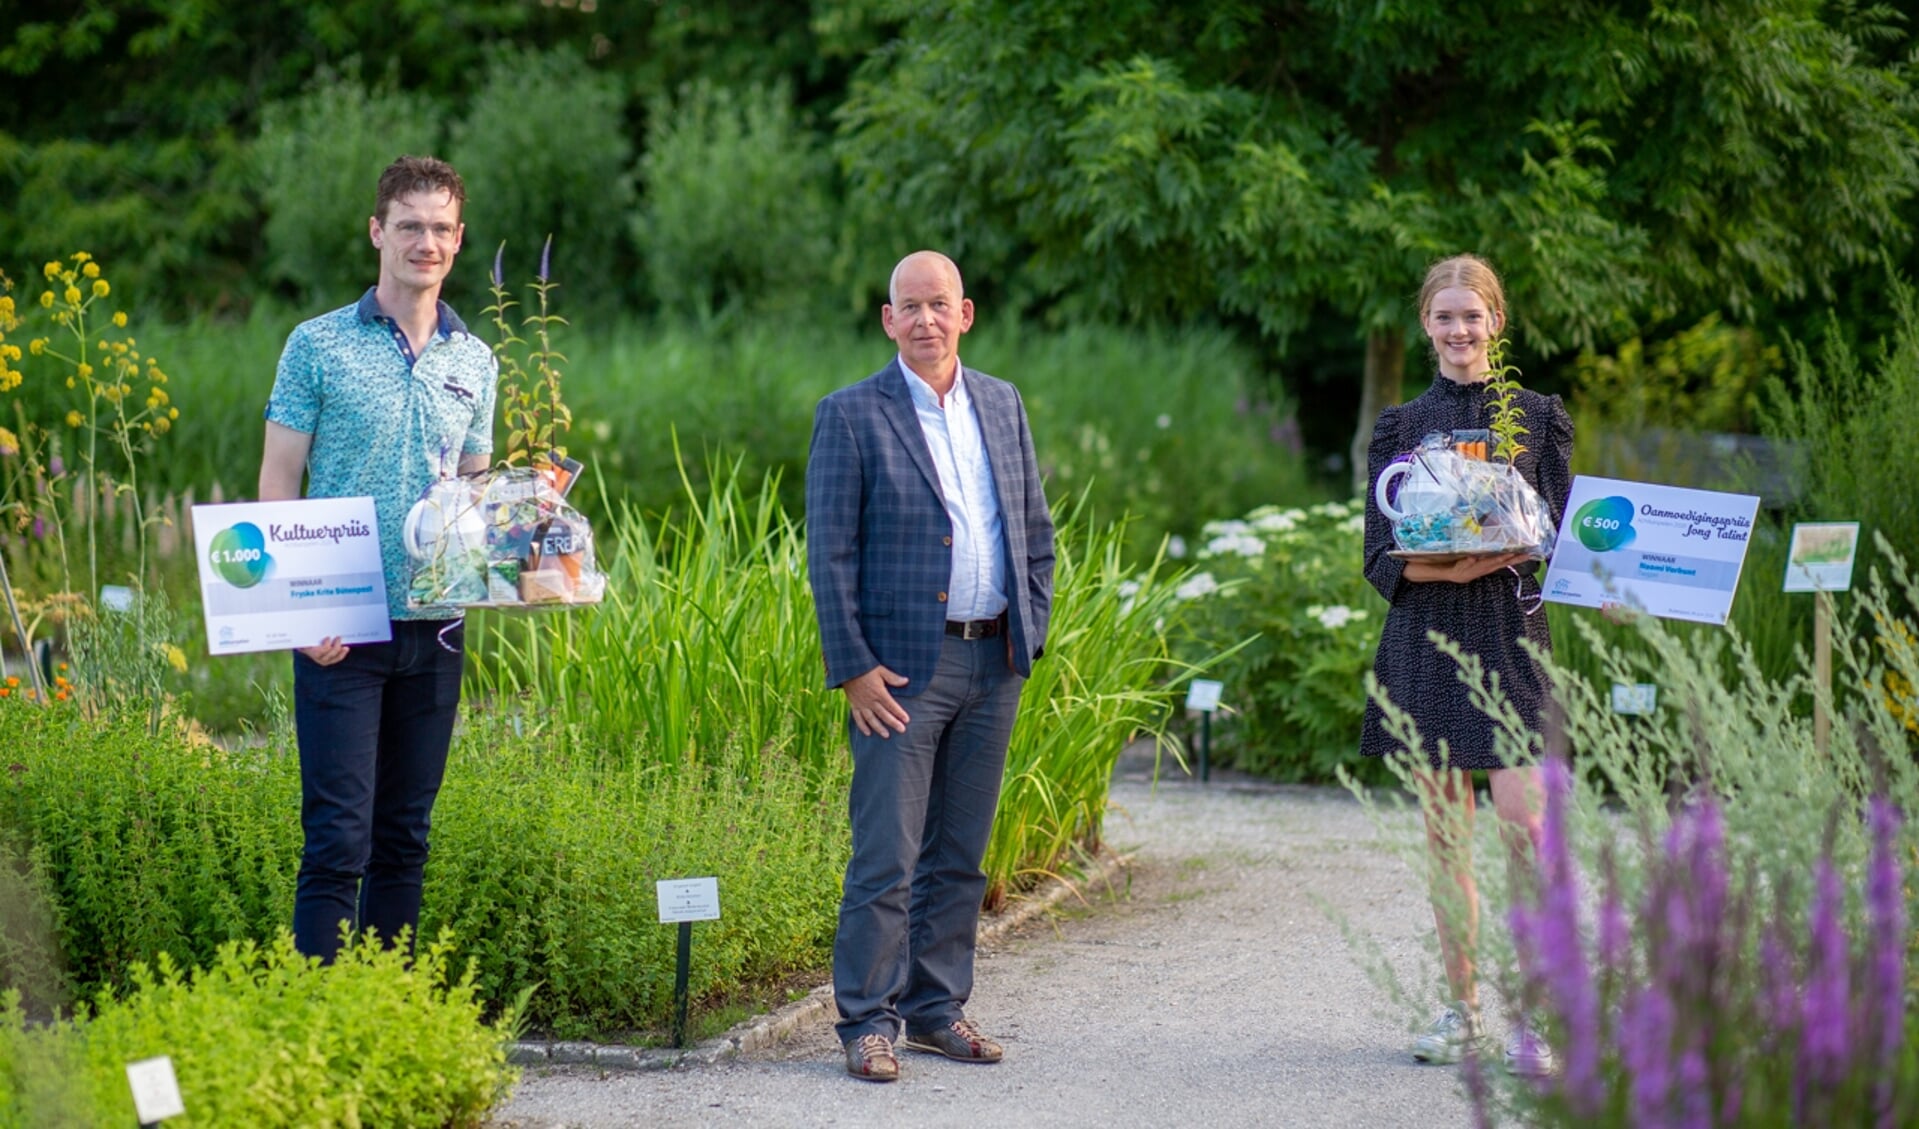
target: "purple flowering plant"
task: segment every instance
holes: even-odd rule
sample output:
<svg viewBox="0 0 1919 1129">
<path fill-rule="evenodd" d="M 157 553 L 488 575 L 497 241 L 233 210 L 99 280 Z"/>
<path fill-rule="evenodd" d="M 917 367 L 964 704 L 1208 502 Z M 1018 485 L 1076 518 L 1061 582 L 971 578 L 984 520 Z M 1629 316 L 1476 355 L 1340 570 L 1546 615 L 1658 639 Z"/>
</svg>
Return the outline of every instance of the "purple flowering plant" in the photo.
<svg viewBox="0 0 1919 1129">
<path fill-rule="evenodd" d="M 1430 883 L 1440 912 L 1453 914 L 1481 976 L 1496 985 L 1510 1025 L 1525 1019 L 1554 1050 L 1559 1070 L 1547 1080 L 1517 1080 L 1482 1062 L 1465 1075 L 1478 1120 L 1550 1125 L 1919 1125 L 1919 936 L 1912 928 L 1910 869 L 1919 866 L 1919 746 L 1906 720 L 1919 714 L 1919 637 L 1908 610 L 1919 606 L 1919 583 L 1882 539 L 1882 569 L 1850 596 L 1834 637 L 1834 690 L 1816 684 L 1808 668 L 1784 679 L 1767 676 L 1735 629 L 1682 633 L 1640 616 L 1635 647 L 1618 646 L 1618 629 L 1575 617 L 1603 675 L 1587 680 L 1536 654 L 1553 687 L 1552 716 L 1537 730 L 1522 718 L 1474 654 L 1436 637 L 1474 707 L 1492 719 L 1497 751 L 1510 765 L 1538 764 L 1544 797 L 1538 841 L 1522 860 L 1499 849 L 1492 820 L 1480 819 L 1467 840 L 1476 884 L 1501 928 L 1471 930 L 1472 914 L 1450 895 L 1417 822 L 1382 814 L 1380 831 Z M 1373 979 L 1414 1016 L 1429 1013 L 1440 978 L 1399 966 L 1376 947 L 1360 954 Z M 1607 683 L 1658 683 L 1659 709 L 1645 716 L 1614 713 Z M 1410 748 L 1422 744 L 1416 725 L 1373 684 L 1388 730 Z M 1815 750 L 1810 704 L 1823 699 L 1834 722 L 1826 752 Z"/>
<path fill-rule="evenodd" d="M 1830 848 L 1814 862 L 1811 905 L 1803 915 L 1792 911 L 1786 889 L 1775 890 L 1776 911 L 1765 915 L 1755 870 L 1738 868 L 1728 841 L 1724 799 L 1703 787 L 1694 790 L 1661 837 L 1642 827 L 1643 872 L 1636 896 L 1622 889 L 1618 869 L 1607 867 L 1591 941 L 1581 923 L 1582 875 L 1571 848 L 1574 775 L 1563 757 L 1552 757 L 1543 766 L 1546 803 L 1535 894 L 1517 900 L 1509 912 L 1519 973 L 1518 995 L 1554 1041 L 1562 1066 L 1557 1074 L 1509 1095 L 1526 1120 L 1543 1124 L 1661 1126 L 1906 1125 L 1919 1116 L 1919 1069 L 1906 1002 L 1907 909 L 1901 862 L 1902 815 L 1888 797 L 1875 794 L 1866 805 L 1865 831 L 1870 843 L 1861 904 L 1849 907 L 1844 880 Z M 1474 1098 L 1483 1113 L 1491 1099 Z"/>
</svg>

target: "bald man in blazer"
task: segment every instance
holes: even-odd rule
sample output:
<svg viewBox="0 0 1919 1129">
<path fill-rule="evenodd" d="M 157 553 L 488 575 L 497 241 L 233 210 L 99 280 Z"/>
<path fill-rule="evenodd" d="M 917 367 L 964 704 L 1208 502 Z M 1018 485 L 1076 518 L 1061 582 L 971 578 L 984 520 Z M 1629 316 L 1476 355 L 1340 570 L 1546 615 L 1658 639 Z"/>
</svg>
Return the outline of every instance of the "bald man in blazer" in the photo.
<svg viewBox="0 0 1919 1129">
<path fill-rule="evenodd" d="M 818 406 L 806 476 L 808 557 L 829 684 L 846 694 L 854 769 L 849 806 L 853 839 L 834 949 L 834 984 L 849 1074 L 873 1082 L 898 1078 L 896 1045 L 965 1062 L 998 1062 L 1002 1049 L 963 1014 L 972 986 L 975 934 L 986 882 L 981 863 L 990 834 L 1021 687 L 1043 649 L 1052 600 L 1053 530 L 1022 401 L 1014 386 L 960 364 L 957 344 L 975 320 L 958 269 L 945 255 L 923 250 L 903 259 L 894 270 L 881 324 L 898 347 L 898 358 L 870 378 L 826 396 Z"/>
</svg>

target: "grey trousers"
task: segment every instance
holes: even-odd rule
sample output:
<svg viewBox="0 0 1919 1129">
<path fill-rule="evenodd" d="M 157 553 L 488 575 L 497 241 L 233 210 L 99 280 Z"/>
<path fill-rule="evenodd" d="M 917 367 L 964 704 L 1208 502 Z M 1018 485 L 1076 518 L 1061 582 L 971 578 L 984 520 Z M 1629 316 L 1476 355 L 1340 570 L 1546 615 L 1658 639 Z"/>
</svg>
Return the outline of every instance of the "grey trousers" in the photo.
<svg viewBox="0 0 1919 1129">
<path fill-rule="evenodd" d="M 833 954 L 833 977 L 842 1043 L 875 1032 L 891 1038 L 935 1030 L 961 1018 L 972 988 L 976 927 L 987 880 L 980 866 L 989 839 L 1023 678 L 1009 668 L 1003 636 L 969 641 L 948 636 L 931 682 L 919 693 L 899 699 L 911 719 L 906 732 L 869 738 L 850 725 L 854 770 L 850 794 L 852 844 Z"/>
</svg>

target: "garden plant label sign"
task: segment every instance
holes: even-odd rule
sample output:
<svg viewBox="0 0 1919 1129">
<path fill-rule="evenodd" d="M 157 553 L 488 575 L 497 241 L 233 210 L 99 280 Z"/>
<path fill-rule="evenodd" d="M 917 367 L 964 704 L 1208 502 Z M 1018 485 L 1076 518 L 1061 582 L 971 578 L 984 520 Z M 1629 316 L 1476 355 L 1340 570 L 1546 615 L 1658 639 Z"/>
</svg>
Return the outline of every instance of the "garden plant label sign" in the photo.
<svg viewBox="0 0 1919 1129">
<path fill-rule="evenodd" d="M 659 921 L 663 923 L 688 922 L 720 919 L 720 907 L 717 877 L 696 878 L 658 881 L 656 887 L 659 911 Z"/>
<path fill-rule="evenodd" d="M 1219 708 L 1224 683 L 1216 680 L 1195 679 L 1190 683 L 1185 705 L 1187 709 L 1203 712 L 1213 712 Z"/>
<path fill-rule="evenodd" d="M 335 635 L 347 644 L 389 641 L 391 632 L 375 506 L 371 497 L 193 506 L 192 515 L 209 653 L 215 655 L 308 647 Z"/>
<path fill-rule="evenodd" d="M 1697 490 L 1579 475 L 1574 482 L 1543 587 L 1545 600 L 1593 608 L 1612 603 L 1626 604 L 1660 617 L 1725 625 L 1743 565 L 1759 501 L 1757 496 Z"/>
<path fill-rule="evenodd" d="M 1841 592 L 1849 590 L 1858 547 L 1860 526 L 1858 522 L 1795 523 L 1791 536 L 1783 590 L 1787 592 Z"/>
<path fill-rule="evenodd" d="M 185 1111 L 170 1056 L 160 1056 L 127 1064 L 126 1072 L 135 1107 L 136 1116 L 142 1125 L 152 1125 L 169 1118 L 183 1115 Z"/>
</svg>

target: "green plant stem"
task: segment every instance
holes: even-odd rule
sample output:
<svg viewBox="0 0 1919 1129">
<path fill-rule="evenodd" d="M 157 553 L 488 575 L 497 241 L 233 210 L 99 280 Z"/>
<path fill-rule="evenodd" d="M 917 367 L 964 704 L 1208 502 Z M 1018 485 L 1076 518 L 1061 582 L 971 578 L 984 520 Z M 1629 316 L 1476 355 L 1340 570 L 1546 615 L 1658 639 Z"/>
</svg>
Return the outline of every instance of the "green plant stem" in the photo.
<svg viewBox="0 0 1919 1129">
<path fill-rule="evenodd" d="M 35 688 L 37 699 L 43 707 L 48 703 L 49 697 L 39 666 L 34 660 L 31 643 L 17 606 L 6 565 L 4 552 L 0 550 L 0 593 L 4 593 L 6 603 L 17 637 L 20 641 L 25 663 L 29 670 L 31 680 Z"/>
</svg>

